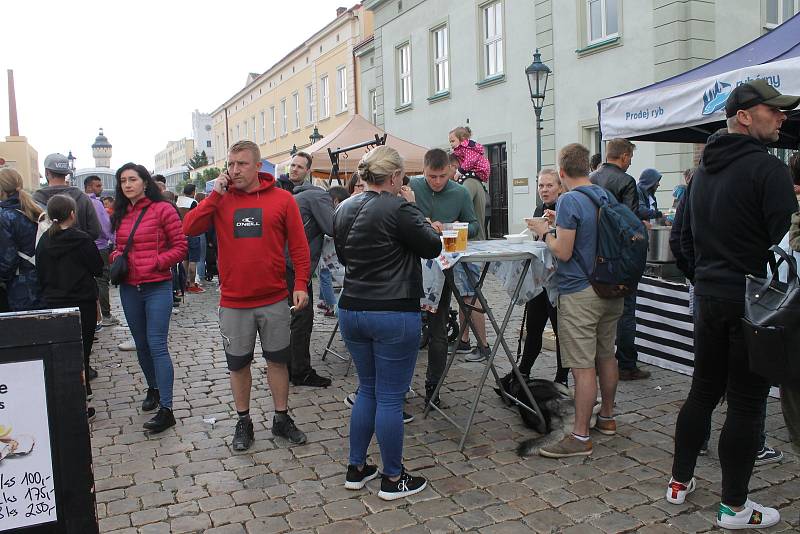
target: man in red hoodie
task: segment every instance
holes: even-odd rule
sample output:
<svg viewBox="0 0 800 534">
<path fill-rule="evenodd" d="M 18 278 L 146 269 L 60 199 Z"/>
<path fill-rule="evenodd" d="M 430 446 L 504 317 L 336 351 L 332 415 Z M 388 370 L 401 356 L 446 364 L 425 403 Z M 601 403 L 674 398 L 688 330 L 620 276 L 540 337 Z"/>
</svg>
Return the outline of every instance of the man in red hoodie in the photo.
<svg viewBox="0 0 800 534">
<path fill-rule="evenodd" d="M 184 234 L 191 236 L 203 234 L 213 225 L 217 234 L 220 289 L 219 323 L 229 371 L 233 396 L 239 418 L 232 442 L 235 451 L 248 450 L 254 438 L 254 428 L 249 413 L 252 379 L 250 365 L 254 356 L 256 333 L 260 336 L 263 354 L 267 362 L 267 378 L 275 409 L 272 430 L 273 435 L 285 438 L 295 445 L 305 443 L 307 437 L 295 425 L 288 413 L 289 378 L 287 365 L 290 360 L 290 311 L 286 284 L 284 251 L 287 246 L 295 271 L 295 281 L 292 301 L 297 311 L 308 304 L 307 288 L 310 275 L 310 253 L 298 207 L 291 194 L 275 186 L 275 178 L 270 174 L 260 172 L 261 158 L 258 146 L 250 141 L 239 141 L 229 148 L 227 171 L 216 179 L 212 193 L 184 218 Z"/>
</svg>

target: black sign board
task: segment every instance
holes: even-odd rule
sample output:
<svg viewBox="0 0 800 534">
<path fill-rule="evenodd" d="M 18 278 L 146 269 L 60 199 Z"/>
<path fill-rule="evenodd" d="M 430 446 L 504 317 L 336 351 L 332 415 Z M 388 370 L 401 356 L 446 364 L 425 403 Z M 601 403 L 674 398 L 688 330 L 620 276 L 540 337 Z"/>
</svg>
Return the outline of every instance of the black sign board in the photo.
<svg viewBox="0 0 800 534">
<path fill-rule="evenodd" d="M 82 378 L 83 364 L 80 319 L 77 309 L 0 314 L 0 533 L 39 534 L 99 534 L 98 528 L 86 400 Z"/>
</svg>

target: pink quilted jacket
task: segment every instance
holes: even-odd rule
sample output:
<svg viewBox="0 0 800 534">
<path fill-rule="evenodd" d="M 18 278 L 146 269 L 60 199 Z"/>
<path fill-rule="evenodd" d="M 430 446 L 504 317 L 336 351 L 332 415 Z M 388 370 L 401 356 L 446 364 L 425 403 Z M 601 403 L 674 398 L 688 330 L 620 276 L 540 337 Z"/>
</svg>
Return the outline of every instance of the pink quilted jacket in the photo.
<svg viewBox="0 0 800 534">
<path fill-rule="evenodd" d="M 464 174 L 471 172 L 475 174 L 481 181 L 487 182 L 490 175 L 490 164 L 488 160 L 484 155 L 484 150 L 482 145 L 470 139 L 465 139 L 452 151 L 460 161 L 459 173 Z"/>
<path fill-rule="evenodd" d="M 170 268 L 185 258 L 188 248 L 187 241 L 182 229 L 182 223 L 175 207 L 167 201 L 154 202 L 145 197 L 129 208 L 116 232 L 116 247 L 109 258 L 112 262 L 124 250 L 133 226 L 141 211 L 145 206 L 149 206 L 134 234 L 132 246 L 128 253 L 128 275 L 124 283 L 131 285 L 169 280 L 172 278 Z"/>
</svg>

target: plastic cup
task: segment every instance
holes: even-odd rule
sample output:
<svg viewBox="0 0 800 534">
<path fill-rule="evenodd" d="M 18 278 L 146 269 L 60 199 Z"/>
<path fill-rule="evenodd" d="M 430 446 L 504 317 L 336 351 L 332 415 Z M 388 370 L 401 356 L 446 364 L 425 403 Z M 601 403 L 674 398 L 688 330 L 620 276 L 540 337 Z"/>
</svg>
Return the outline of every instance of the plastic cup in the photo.
<svg viewBox="0 0 800 534">
<path fill-rule="evenodd" d="M 457 252 L 458 231 L 454 230 L 444 230 L 442 233 L 442 239 L 445 252 L 452 253 Z"/>
</svg>

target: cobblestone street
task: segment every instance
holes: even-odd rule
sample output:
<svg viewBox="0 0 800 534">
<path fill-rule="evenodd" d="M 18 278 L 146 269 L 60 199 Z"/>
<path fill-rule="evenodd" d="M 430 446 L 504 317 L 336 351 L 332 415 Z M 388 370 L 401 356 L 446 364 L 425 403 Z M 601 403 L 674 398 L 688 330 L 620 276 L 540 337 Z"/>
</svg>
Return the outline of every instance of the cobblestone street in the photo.
<svg viewBox="0 0 800 534">
<path fill-rule="evenodd" d="M 405 461 L 408 469 L 429 479 L 428 489 L 410 498 L 385 503 L 377 497 L 378 480 L 359 492 L 344 489 L 350 412 L 342 399 L 356 387 L 354 369 L 345 377 L 347 363 L 330 356 L 324 363 L 319 358 L 335 322 L 317 312 L 311 362 L 319 373 L 333 378 L 333 386 L 326 389 L 291 387 L 290 413 L 308 436 L 308 444 L 294 448 L 270 433 L 273 404 L 266 385 L 264 359 L 256 357 L 251 411 L 256 429 L 254 446 L 246 453 L 234 453 L 230 445 L 236 416 L 217 324 L 218 289 L 212 283 L 204 294 L 189 294 L 172 321 L 169 344 L 175 367 L 175 427 L 151 438 L 142 433 L 142 423 L 152 416 L 139 410 L 146 388 L 134 352 L 119 352 L 116 345 L 128 338 L 126 327 L 107 328 L 99 333 L 92 359 L 101 376 L 92 383 L 97 417 L 91 428 L 100 531 L 114 534 L 206 532 L 210 534 L 271 533 L 398 533 L 475 531 L 483 533 L 564 532 L 585 534 L 638 531 L 647 534 L 713 531 L 721 477 L 716 446 L 724 408 L 715 412 L 710 453 L 697 462 L 698 487 L 683 506 L 670 505 L 663 499 L 671 467 L 675 418 L 689 387 L 690 377 L 645 365 L 654 374 L 650 380 L 620 383 L 617 399 L 618 435 L 609 437 L 593 432 L 594 452 L 591 457 L 556 460 L 535 457 L 520 459 L 514 451 L 519 441 L 536 434 L 524 427 L 517 410 L 505 407 L 488 382 L 463 454 L 457 450 L 460 433 L 436 413 L 422 419 L 426 353 L 421 351 L 407 410 L 417 418 L 405 427 Z M 769 444 L 785 452 L 784 462 L 756 468 L 751 483 L 752 499 L 779 509 L 783 521 L 765 532 L 797 532 L 800 528 L 800 464 L 789 448 L 779 401 L 769 400 L 767 430 Z M 452 369 L 441 395 L 452 414 L 465 415 L 482 367 L 459 359 Z M 534 375 L 550 379 L 554 375 L 555 357 L 549 352 L 538 360 Z M 508 296 L 490 277 L 488 294 L 500 317 Z M 516 350 L 522 307 L 518 307 L 506 335 L 510 345 Z M 498 367 L 504 374 L 510 365 L 499 352 Z M 370 460 L 380 465 L 378 450 L 373 441 Z M 114 290 L 114 314 L 124 319 Z M 335 346 L 347 354 L 339 337 Z"/>
</svg>

